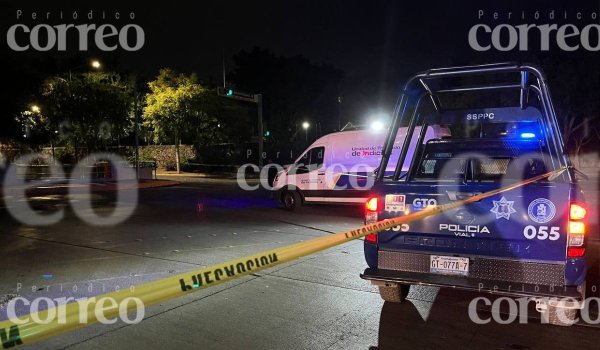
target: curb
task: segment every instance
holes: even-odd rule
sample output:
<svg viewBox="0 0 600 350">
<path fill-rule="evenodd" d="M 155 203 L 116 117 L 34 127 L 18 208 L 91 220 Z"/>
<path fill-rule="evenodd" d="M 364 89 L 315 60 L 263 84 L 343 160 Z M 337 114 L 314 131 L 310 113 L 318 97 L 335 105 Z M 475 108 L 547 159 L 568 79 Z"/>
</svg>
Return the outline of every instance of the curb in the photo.
<svg viewBox="0 0 600 350">
<path fill-rule="evenodd" d="M 137 189 L 142 189 L 151 188 L 166 187 L 175 186 L 181 184 L 181 182 L 172 180 L 151 180 L 153 181 L 138 183 Z"/>
</svg>

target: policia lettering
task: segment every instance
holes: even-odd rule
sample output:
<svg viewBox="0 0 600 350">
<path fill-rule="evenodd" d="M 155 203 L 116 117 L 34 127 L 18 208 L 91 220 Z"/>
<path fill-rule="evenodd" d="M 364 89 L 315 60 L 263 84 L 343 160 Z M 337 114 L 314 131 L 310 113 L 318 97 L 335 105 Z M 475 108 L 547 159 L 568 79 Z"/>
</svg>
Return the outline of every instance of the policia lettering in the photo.
<svg viewBox="0 0 600 350">
<path fill-rule="evenodd" d="M 255 268 L 260 268 L 278 262 L 278 258 L 276 253 L 263 256 L 245 262 L 241 262 L 234 265 L 225 266 L 222 268 L 217 268 L 213 270 L 191 276 L 192 282 L 193 282 L 191 286 L 185 283 L 184 279 L 180 279 L 179 281 L 183 292 L 187 292 L 193 288 L 199 288 L 205 284 L 208 285 L 216 281 L 220 281 L 222 277 L 225 273 L 227 277 L 234 277 L 251 271 Z"/>
</svg>

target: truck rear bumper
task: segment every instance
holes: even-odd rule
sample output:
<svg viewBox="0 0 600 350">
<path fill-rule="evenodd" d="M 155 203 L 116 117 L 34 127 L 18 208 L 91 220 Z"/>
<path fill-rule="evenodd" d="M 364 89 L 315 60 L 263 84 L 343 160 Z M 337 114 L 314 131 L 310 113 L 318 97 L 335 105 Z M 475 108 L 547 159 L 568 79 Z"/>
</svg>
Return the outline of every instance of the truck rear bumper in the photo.
<svg viewBox="0 0 600 350">
<path fill-rule="evenodd" d="M 440 275 L 428 273 L 419 273 L 368 268 L 359 276 L 366 280 L 371 280 L 374 284 L 395 283 L 443 287 L 487 293 L 506 295 L 517 297 L 525 296 L 542 297 L 558 297 L 562 298 L 566 297 L 570 297 L 580 301 L 584 299 L 583 290 L 575 286 L 553 286 L 490 280 L 481 280 L 464 277 Z"/>
<path fill-rule="evenodd" d="M 377 282 L 397 282 L 402 283 L 432 285 L 505 294 L 526 296 L 571 297 L 582 300 L 585 292 L 578 288 L 578 285 L 569 285 L 565 279 L 566 265 L 562 263 L 553 263 L 533 262 L 485 257 L 470 257 L 468 276 L 458 276 L 439 274 L 430 272 L 430 254 L 401 251 L 391 251 L 379 249 L 377 254 L 376 264 L 371 264 L 360 277 Z"/>
</svg>

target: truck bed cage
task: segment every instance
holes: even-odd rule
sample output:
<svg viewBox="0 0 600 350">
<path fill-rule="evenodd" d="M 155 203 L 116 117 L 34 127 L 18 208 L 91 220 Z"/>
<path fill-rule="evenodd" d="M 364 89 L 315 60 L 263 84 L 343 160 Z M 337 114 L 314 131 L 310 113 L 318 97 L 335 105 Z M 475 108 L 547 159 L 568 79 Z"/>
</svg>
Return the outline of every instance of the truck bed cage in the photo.
<svg viewBox="0 0 600 350">
<path fill-rule="evenodd" d="M 431 69 L 417 74 L 410 78 L 404 86 L 395 106 L 389 131 L 384 144 L 380 169 L 385 169 L 387 165 L 392 152 L 394 141 L 400 125 L 408 121 L 408 128 L 392 180 L 397 181 L 401 176 L 403 167 L 417 122 L 421 117 L 418 108 L 424 99 L 430 99 L 436 112 L 441 113 L 452 110 L 443 110 L 439 98 L 442 95 L 457 93 L 500 90 L 519 90 L 519 101 L 515 104 L 524 112 L 529 109 L 529 98 L 530 92 L 538 98 L 540 107 L 540 122 L 549 152 L 549 160 L 551 167 L 555 169 L 571 166 L 564 150 L 564 144 L 562 136 L 558 129 L 558 122 L 546 78 L 541 69 L 533 65 L 508 62 L 503 63 Z M 479 76 L 499 80 L 497 74 L 518 73 L 520 78 L 513 82 L 499 81 L 487 84 L 461 86 L 439 87 L 442 83 L 452 79 L 473 76 Z M 572 181 L 571 172 L 564 172 L 562 176 L 564 181 Z M 376 180 L 380 181 L 384 179 L 384 172 L 378 172 Z M 473 111 L 485 112 L 485 108 L 474 108 Z"/>
</svg>

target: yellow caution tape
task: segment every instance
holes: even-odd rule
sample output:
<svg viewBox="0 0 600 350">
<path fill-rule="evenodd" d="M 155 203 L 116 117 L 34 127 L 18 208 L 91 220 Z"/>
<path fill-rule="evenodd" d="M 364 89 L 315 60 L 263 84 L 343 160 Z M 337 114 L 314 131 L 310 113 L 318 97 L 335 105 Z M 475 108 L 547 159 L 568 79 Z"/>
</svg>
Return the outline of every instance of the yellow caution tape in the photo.
<svg viewBox="0 0 600 350">
<path fill-rule="evenodd" d="M 94 298 L 90 298 L 84 303 L 75 302 L 64 305 L 62 319 L 55 317 L 45 324 L 31 320 L 46 320 L 49 312 L 57 314 L 56 310 L 46 310 L 22 317 L 29 320 L 23 324 L 19 324 L 9 321 L 0 322 L 0 338 L 4 349 L 20 345 L 30 344 L 43 339 L 64 333 L 96 323 L 99 319 L 110 320 L 120 315 L 119 305 L 123 304 L 127 305 L 127 312 L 135 310 L 137 304 L 128 302 L 132 298 L 138 298 L 147 306 L 186 295 L 191 292 L 196 291 L 287 262 L 371 234 L 375 234 L 386 229 L 434 215 L 504 192 L 509 191 L 545 178 L 555 178 L 567 169 L 563 168 L 505 187 L 473 196 L 467 199 L 433 207 L 396 218 L 383 220 L 348 231 L 325 236 L 248 256 L 223 263 L 147 283 L 134 288 L 105 294 Z M 113 298 L 117 304 L 99 305 L 103 313 L 97 316 L 97 301 L 104 298 Z"/>
</svg>

